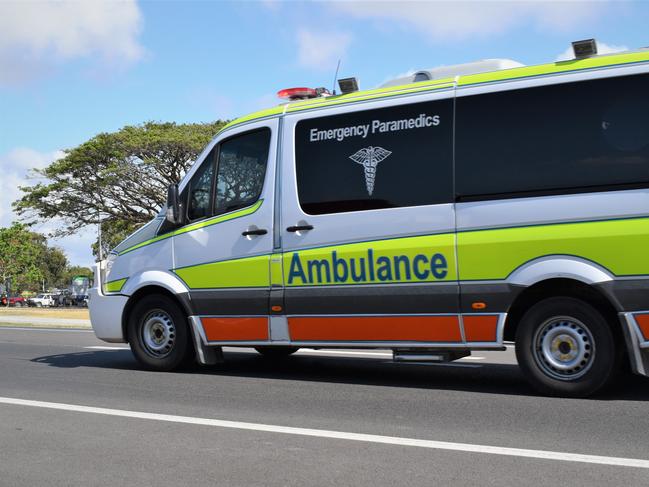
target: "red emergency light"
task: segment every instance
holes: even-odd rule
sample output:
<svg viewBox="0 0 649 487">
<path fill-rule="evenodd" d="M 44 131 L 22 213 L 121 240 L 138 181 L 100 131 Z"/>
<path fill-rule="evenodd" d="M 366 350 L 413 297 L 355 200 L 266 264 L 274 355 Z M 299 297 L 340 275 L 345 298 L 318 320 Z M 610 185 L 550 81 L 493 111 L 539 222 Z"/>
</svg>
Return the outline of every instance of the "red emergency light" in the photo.
<svg viewBox="0 0 649 487">
<path fill-rule="evenodd" d="M 318 96 L 318 93 L 316 89 L 304 87 L 297 87 L 285 89 L 278 91 L 277 96 L 282 99 L 295 100 L 314 98 Z"/>
</svg>

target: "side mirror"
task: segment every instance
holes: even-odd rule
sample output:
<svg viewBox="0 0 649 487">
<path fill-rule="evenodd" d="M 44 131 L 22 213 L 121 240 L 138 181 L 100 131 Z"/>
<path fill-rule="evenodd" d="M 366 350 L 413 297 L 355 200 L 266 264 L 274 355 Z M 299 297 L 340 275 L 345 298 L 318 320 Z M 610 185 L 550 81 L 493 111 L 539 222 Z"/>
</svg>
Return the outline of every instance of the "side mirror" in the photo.
<svg viewBox="0 0 649 487">
<path fill-rule="evenodd" d="M 175 183 L 168 186 L 167 201 L 166 220 L 174 225 L 180 225 L 182 222 L 182 205 L 179 198 L 178 186 L 179 185 Z"/>
</svg>

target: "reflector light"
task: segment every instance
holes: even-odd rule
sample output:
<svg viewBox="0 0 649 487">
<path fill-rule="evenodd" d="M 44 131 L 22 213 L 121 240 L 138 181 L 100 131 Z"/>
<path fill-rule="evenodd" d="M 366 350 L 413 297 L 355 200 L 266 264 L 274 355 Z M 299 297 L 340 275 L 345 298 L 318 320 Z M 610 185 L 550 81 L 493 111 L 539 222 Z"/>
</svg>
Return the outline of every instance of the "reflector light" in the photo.
<svg viewBox="0 0 649 487">
<path fill-rule="evenodd" d="M 359 90 L 358 82 L 356 78 L 352 77 L 352 78 L 339 79 L 338 82 L 340 89 L 343 94 L 351 93 Z"/>
<path fill-rule="evenodd" d="M 585 39 L 587 40 L 574 41 L 572 44 L 575 59 L 581 59 L 597 55 L 598 52 L 596 40 L 594 39 Z"/>
<path fill-rule="evenodd" d="M 291 88 L 285 89 L 278 91 L 277 96 L 282 99 L 296 100 L 303 99 L 314 98 L 318 96 L 317 90 L 311 88 L 303 87 L 297 87 L 295 88 Z"/>
</svg>

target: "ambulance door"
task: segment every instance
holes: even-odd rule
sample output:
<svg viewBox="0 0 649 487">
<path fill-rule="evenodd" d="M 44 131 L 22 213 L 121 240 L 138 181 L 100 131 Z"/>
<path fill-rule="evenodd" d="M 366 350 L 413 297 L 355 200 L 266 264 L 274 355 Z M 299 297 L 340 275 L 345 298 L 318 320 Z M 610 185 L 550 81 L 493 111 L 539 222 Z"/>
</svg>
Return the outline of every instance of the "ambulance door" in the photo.
<svg viewBox="0 0 649 487">
<path fill-rule="evenodd" d="M 185 198 L 188 224 L 177 230 L 174 239 L 174 272 L 187 285 L 195 313 L 200 316 L 207 340 L 211 342 L 265 342 L 269 340 L 270 255 L 273 248 L 273 221 L 275 166 L 278 123 L 276 119 L 260 123 L 250 124 L 225 132 L 194 173 L 181 194 Z"/>
<path fill-rule="evenodd" d="M 369 345 L 455 343 L 463 340 L 458 315 L 458 289 L 455 248 L 453 192 L 453 86 L 449 85 L 435 92 L 396 100 L 356 104 L 292 114 L 289 107 L 282 132 L 281 221 L 282 260 L 285 288 L 285 308 L 291 342 L 306 344 Z"/>
</svg>

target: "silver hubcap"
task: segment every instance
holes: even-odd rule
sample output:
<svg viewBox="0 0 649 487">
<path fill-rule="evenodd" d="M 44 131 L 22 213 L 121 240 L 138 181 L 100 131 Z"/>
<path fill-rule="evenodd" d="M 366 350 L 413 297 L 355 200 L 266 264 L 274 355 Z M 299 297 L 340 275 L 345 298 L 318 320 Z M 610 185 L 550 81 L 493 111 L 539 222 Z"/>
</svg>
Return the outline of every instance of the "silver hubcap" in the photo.
<svg viewBox="0 0 649 487">
<path fill-rule="evenodd" d="M 144 324 L 142 328 L 142 337 L 145 350 L 152 356 L 156 358 L 163 358 L 170 354 L 175 343 L 176 335 L 175 326 L 172 319 L 165 311 L 159 310 L 154 310 L 144 318 Z"/>
<path fill-rule="evenodd" d="M 561 380 L 574 380 L 584 375 L 592 366 L 595 354 L 595 344 L 589 329 L 577 319 L 570 317 L 555 317 L 548 320 L 539 327 L 534 339 L 534 357 L 536 362 L 547 375 L 553 378 Z"/>
</svg>

